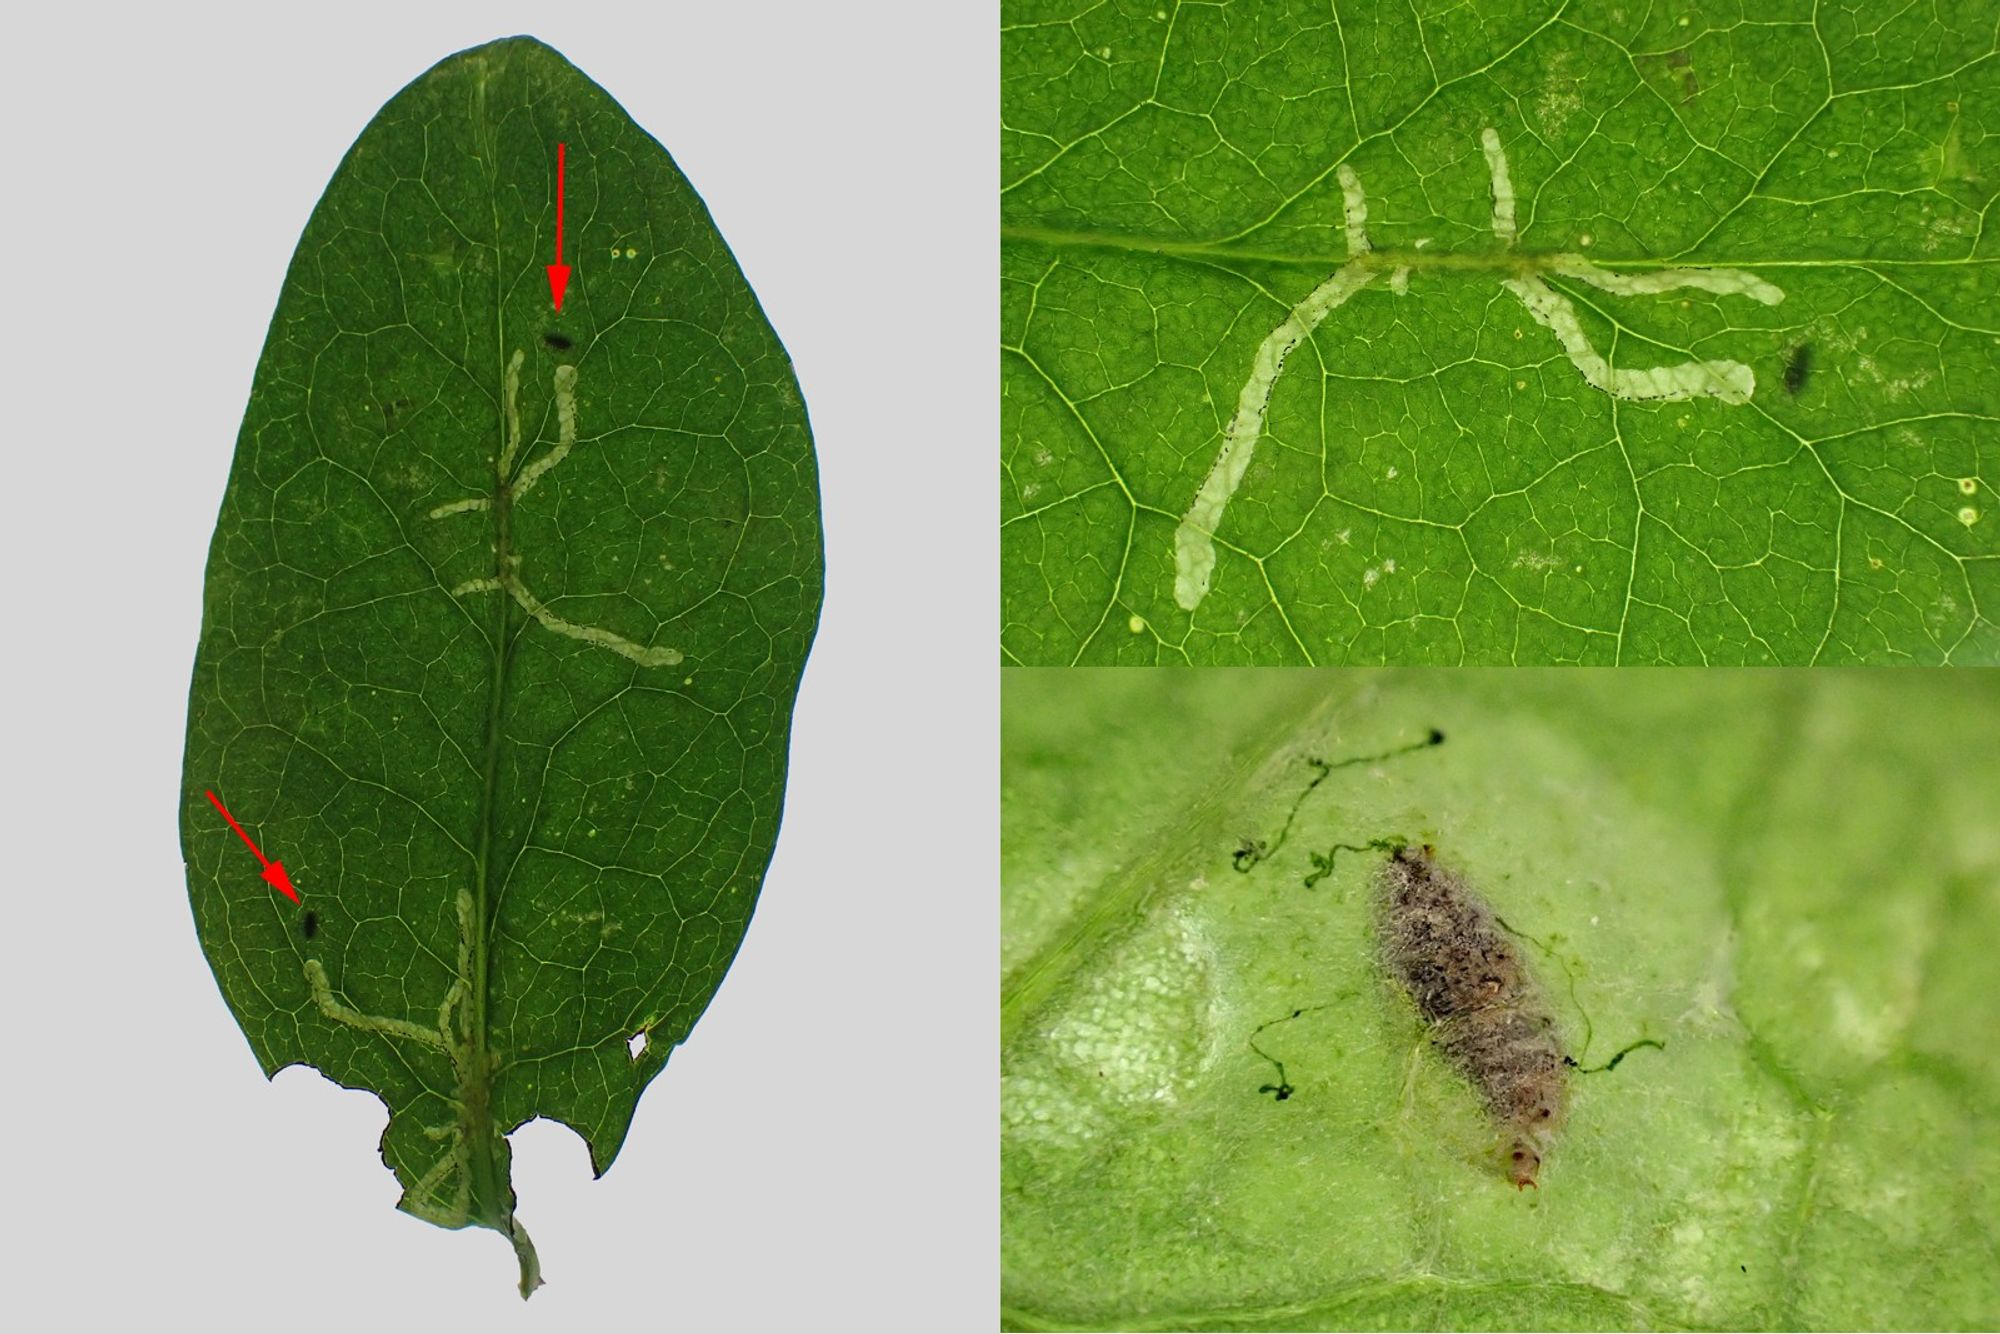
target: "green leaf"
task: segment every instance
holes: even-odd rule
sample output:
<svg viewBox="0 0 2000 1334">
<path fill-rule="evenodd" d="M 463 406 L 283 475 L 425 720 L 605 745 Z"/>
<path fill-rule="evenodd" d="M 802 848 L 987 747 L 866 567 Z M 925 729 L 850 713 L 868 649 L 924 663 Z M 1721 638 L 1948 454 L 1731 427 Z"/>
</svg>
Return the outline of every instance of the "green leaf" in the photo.
<svg viewBox="0 0 2000 1334">
<path fill-rule="evenodd" d="M 2000 685 L 1983 674 L 1408 672 L 1302 674 L 1220 669 L 1202 672 L 1003 672 L 1003 1303 L 1017 1328 L 1991 1328 L 2000 1318 L 2000 1046 L 1991 965 L 2000 944 Z M 1310 890 L 1316 855 L 1382 837 L 1429 843 L 1494 905 L 1551 998 L 1569 1053 L 1588 1068 L 1647 1038 L 1610 1071 L 1569 1075 L 1569 1115 L 1532 1192 L 1510 1188 L 1473 1089 L 1431 1050 L 1417 1013 L 1376 961 L 1369 885 L 1381 853 L 1342 853 Z M 1249 838 L 1270 854 L 1240 873 L 1233 853 Z M 1312 764 L 1405 752 L 1317 775 Z"/>
<path fill-rule="evenodd" d="M 400 1208 L 446 1227 L 491 1226 L 514 1242 L 524 1297 L 538 1281 L 536 1256 L 514 1211 L 506 1132 L 539 1115 L 581 1134 L 600 1175 L 616 1157 L 640 1095 L 709 1003 L 746 930 L 779 827 L 791 710 L 822 597 L 816 474 L 804 407 L 788 359 L 700 200 L 663 150 L 606 94 L 550 48 L 520 37 L 450 56 L 396 95 L 360 136 L 309 221 L 282 290 L 254 385 L 210 554 L 181 795 L 183 844 L 196 925 L 223 994 L 267 1074 L 302 1062 L 389 1105 L 381 1152 L 404 1188 Z M 211 789 L 298 888 L 298 906 L 276 894 L 205 795 Z M 551 305 L 558 143 L 567 145 L 563 258 L 574 270 L 559 316 Z"/>
<path fill-rule="evenodd" d="M 1007 0 L 1002 42 L 1003 656 L 1023 664 L 1990 662 L 2000 658 L 2000 232 L 1989 224 L 2000 183 L 2000 68 L 1994 16 L 1985 6 L 1914 7 L 1876 20 L 1798 3 L 1745 23 L 1735 6 L 1424 5 L 1341 8 L 1306 3 Z"/>
</svg>

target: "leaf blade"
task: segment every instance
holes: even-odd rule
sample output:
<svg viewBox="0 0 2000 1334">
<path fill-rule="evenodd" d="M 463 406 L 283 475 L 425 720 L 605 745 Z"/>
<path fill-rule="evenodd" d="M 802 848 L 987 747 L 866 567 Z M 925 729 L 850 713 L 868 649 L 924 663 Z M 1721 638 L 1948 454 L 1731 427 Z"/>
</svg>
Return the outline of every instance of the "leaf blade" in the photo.
<svg viewBox="0 0 2000 1334">
<path fill-rule="evenodd" d="M 1003 677 L 1003 1304 L 1016 1327 L 1229 1328 L 1790 1327 L 1990 1323 L 2000 1290 L 1984 1264 L 2000 1087 L 1992 990 L 1976 980 L 2000 936 L 2000 884 L 1987 809 L 1999 789 L 1993 685 L 1979 674 L 1439 672 L 1235 672 L 1008 672 Z M 1477 1094 L 1430 1048 L 1414 1010 L 1383 973 L 1370 926 L 1368 858 L 1347 852 L 1308 890 L 1317 850 L 1393 835 L 1432 843 L 1471 876 L 1530 949 L 1574 1054 L 1588 1068 L 1642 1036 L 1664 1043 L 1571 1083 L 1572 1110 L 1538 1194 L 1518 1195 L 1499 1174 Z M 1433 726 L 1448 736 L 1442 747 L 1334 773 L 1300 805 L 1288 840 L 1246 873 L 1231 864 L 1241 838 L 1273 839 L 1316 772 L 1304 760 L 1387 754 Z M 1918 1292 L 1905 1277 L 1915 1263 L 1955 1276 Z M 1275 1102 L 1275 1056 L 1295 1091 Z"/>
<path fill-rule="evenodd" d="M 2000 334 L 1986 311 L 1998 280 L 1981 218 L 2000 179 L 1977 125 L 2000 77 L 1992 30 L 1967 21 L 1876 40 L 1831 24 L 1707 29 L 1700 19 L 1577 20 L 1549 4 L 1493 15 L 1334 14 L 1253 6 L 1109 7 L 1078 19 L 1026 1 L 1007 7 L 1003 32 L 1003 395 L 1023 408 L 1003 421 L 1003 656 L 1018 663 L 1624 663 L 1990 662 L 1999 635 L 1990 588 L 2000 537 L 1991 506 Z M 1215 597 L 1190 609 L 1176 590 L 1174 526 L 1196 511 L 1266 337 L 1349 259 L 1344 172 L 1364 187 L 1377 281 L 1297 342 L 1274 388 L 1256 456 L 1216 530 Z M 1565 273 L 1580 255 L 1628 279 L 1748 272 L 1785 293 L 1769 310 L 1718 292 L 1606 292 Z M 1596 370 L 1500 285 L 1525 272 L 1575 306 Z M 1726 395 L 1682 404 L 1644 396 L 1657 373 L 1728 363 Z M 1510 162 L 1519 244 L 1503 243 L 1482 141 L 1492 128 Z M 1803 342 L 1817 349 L 1810 381 L 1787 393 L 1786 359 Z M 1883 62 L 1924 72 L 1908 88 L 1874 80 Z"/>
<path fill-rule="evenodd" d="M 583 1135 L 599 1174 L 617 1155 L 638 1097 L 712 997 L 747 925 L 778 829 L 792 699 L 817 619 L 822 577 L 811 432 L 788 360 L 701 202 L 662 148 L 556 51 L 521 37 L 450 56 L 390 100 L 349 151 L 303 233 L 261 360 L 211 554 L 184 772 L 183 839 L 198 930 L 225 996 L 267 1073 L 301 1061 L 390 1105 L 382 1152 L 406 1190 L 401 1207 L 446 1226 L 489 1225 L 516 1240 L 525 1295 L 537 1277 L 507 1177 L 506 1131 L 543 1114 Z M 232 796 L 282 856 L 316 922 L 308 941 L 190 803 L 211 783 Z M 566 246 L 576 272 L 558 317 L 544 273 L 553 251 L 555 144 L 568 142 Z"/>
</svg>

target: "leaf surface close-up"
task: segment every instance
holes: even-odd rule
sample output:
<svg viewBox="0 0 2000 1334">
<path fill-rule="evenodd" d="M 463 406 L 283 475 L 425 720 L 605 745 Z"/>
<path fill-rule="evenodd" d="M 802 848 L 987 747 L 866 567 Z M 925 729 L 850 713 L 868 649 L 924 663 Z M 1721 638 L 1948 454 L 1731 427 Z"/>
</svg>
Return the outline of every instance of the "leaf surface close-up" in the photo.
<svg viewBox="0 0 2000 1334">
<path fill-rule="evenodd" d="M 1987 673 L 1206 670 L 1197 672 L 1003 671 L 1002 894 L 1002 1318 L 1009 1328 L 1324 1329 L 1992 1329 L 2000 1317 L 2000 1004 L 1990 979 L 2000 931 L 2000 697 Z M 1466 1028 L 1427 1024 L 1409 995 L 1411 933 L 1393 976 L 1379 911 L 1387 849 L 1420 846 L 1482 899 L 1504 947 L 1517 951 L 1564 1057 L 1538 1176 L 1517 1190 L 1502 1155 L 1513 1140 L 1446 1043 Z"/>
<path fill-rule="evenodd" d="M 2000 653 L 2000 226 L 2000 18 L 1990 5 L 1914 5 L 1883 13 L 1818 4 L 1610 6 L 1535 0 L 1475 5 L 1009 0 L 1002 7 L 1002 657 L 1020 665 L 1994 663 Z"/>
<path fill-rule="evenodd" d="M 524 1297 L 539 1281 L 538 1260 L 516 1213 L 506 1134 L 539 1116 L 575 1129 L 600 1175 L 619 1153 L 640 1095 L 709 1004 L 745 933 L 779 832 L 793 704 L 822 598 L 817 478 L 806 413 L 789 360 L 699 197 L 662 147 L 601 89 L 545 44 L 516 37 L 450 56 L 395 95 L 360 135 L 308 220 L 276 304 L 211 545 L 180 798 L 182 841 L 196 929 L 225 999 L 267 1075 L 298 1063 L 381 1098 L 390 1113 L 380 1152 L 402 1186 L 401 1209 L 445 1227 L 489 1226 L 513 1241 Z M 263 858 L 282 863 L 296 903 L 259 874 Z M 557 304 L 547 268 L 558 258 L 572 272 Z"/>
</svg>

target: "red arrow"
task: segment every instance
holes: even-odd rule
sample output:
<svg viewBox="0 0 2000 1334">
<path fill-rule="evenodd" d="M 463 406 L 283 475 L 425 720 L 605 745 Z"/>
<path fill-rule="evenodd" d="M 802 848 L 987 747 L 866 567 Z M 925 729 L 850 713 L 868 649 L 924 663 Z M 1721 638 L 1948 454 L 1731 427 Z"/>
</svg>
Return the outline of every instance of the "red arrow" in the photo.
<svg viewBox="0 0 2000 1334">
<path fill-rule="evenodd" d="M 564 180 L 566 145 L 559 142 L 556 199 L 556 217 L 555 262 L 546 267 L 555 310 L 560 312 L 571 269 L 562 262 L 563 210 Z"/>
<path fill-rule="evenodd" d="M 207 798 L 263 865 L 262 876 L 272 887 L 282 892 L 294 902 L 299 902 L 299 896 L 293 887 L 282 863 L 268 860 L 230 814 L 212 791 L 206 791 Z"/>
</svg>

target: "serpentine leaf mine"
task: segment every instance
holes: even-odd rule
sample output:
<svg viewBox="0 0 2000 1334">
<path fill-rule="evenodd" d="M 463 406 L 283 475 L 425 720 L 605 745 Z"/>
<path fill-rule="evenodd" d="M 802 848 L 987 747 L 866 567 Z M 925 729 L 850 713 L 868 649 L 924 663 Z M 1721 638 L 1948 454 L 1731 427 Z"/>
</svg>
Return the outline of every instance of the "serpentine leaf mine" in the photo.
<svg viewBox="0 0 2000 1334">
<path fill-rule="evenodd" d="M 1541 269 L 1622 296 L 1656 295 L 1680 289 L 1747 297 L 1769 307 L 1784 300 L 1783 290 L 1749 272 L 1723 268 L 1677 267 L 1626 275 L 1602 268 L 1578 254 L 1562 253 L 1539 259 L 1523 255 L 1514 272 L 1499 280 L 1536 322 L 1555 335 L 1567 357 L 1588 385 L 1616 398 L 1637 401 L 1679 401 L 1708 396 L 1733 406 L 1748 403 L 1756 385 L 1751 367 L 1730 359 L 1697 360 L 1636 369 L 1616 368 L 1592 345 L 1570 298 L 1543 280 Z M 1182 609 L 1195 610 L 1209 592 L 1216 560 L 1213 537 L 1247 472 L 1261 437 L 1274 386 L 1289 354 L 1329 316 L 1382 272 L 1366 234 L 1367 198 L 1358 174 L 1344 162 L 1339 167 L 1348 262 L 1309 293 L 1259 345 L 1214 463 L 1175 532 L 1175 600 Z M 1491 232 L 1510 252 L 1517 241 L 1516 198 L 1506 153 L 1496 130 L 1488 126 L 1480 134 L 1490 179 Z M 1408 271 L 1399 268 L 1389 276 L 1391 289 L 1399 297 L 1408 291 Z"/>
</svg>

